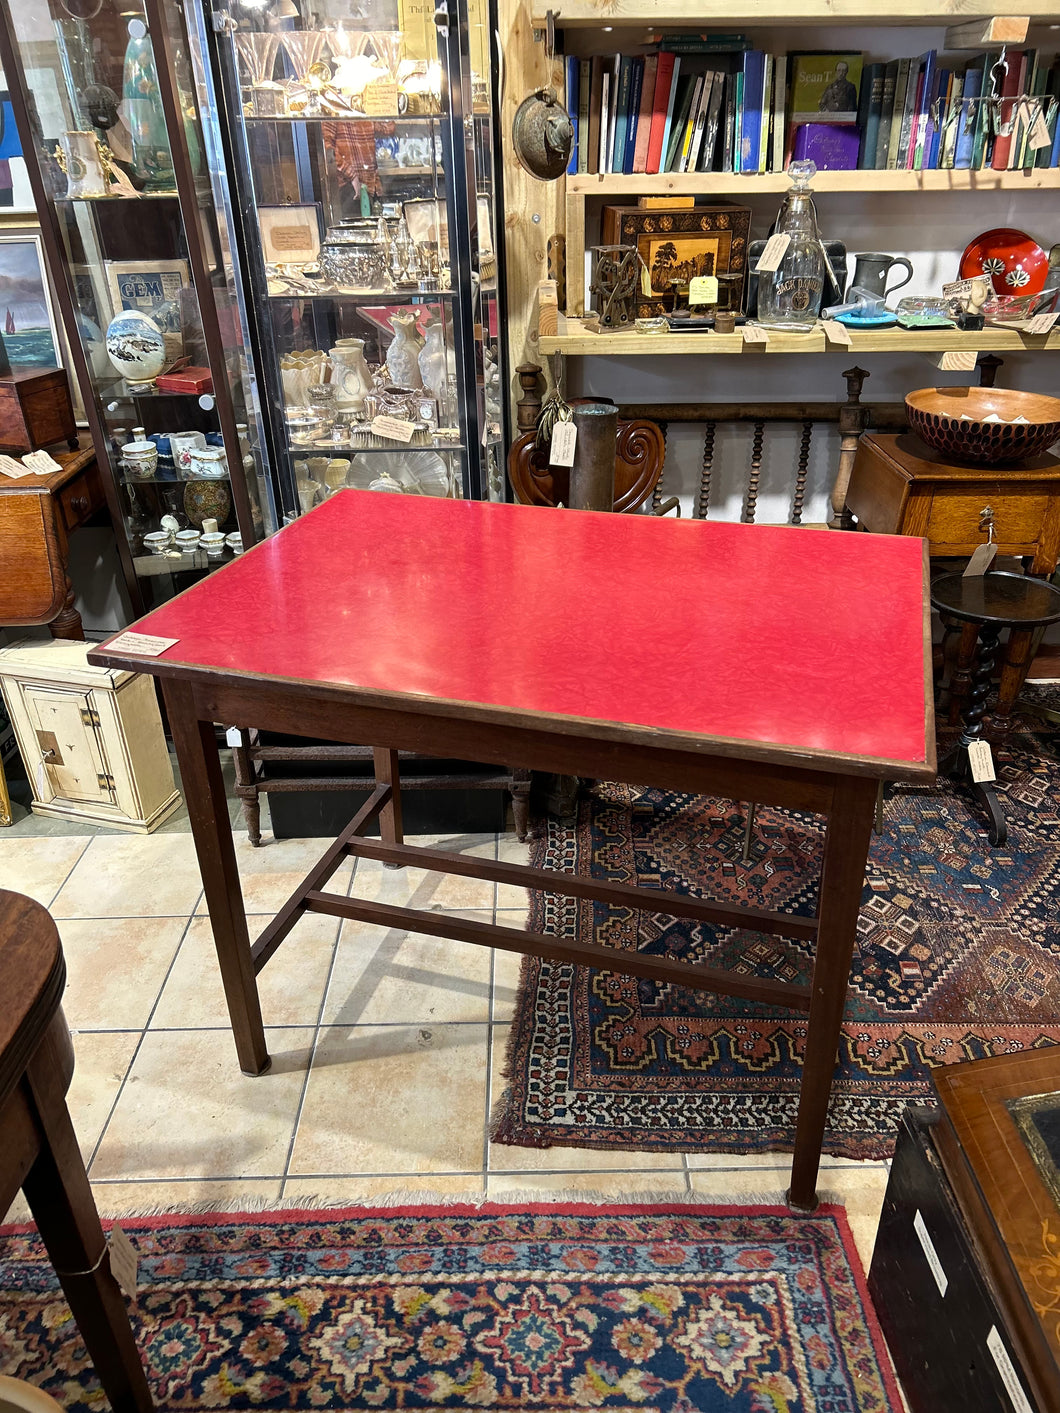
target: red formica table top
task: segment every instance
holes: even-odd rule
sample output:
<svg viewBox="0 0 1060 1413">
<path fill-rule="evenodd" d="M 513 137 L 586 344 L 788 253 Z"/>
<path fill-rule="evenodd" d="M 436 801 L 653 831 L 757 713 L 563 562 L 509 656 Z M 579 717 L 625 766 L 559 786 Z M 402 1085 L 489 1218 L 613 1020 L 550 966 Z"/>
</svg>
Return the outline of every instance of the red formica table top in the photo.
<svg viewBox="0 0 1060 1413">
<path fill-rule="evenodd" d="M 769 743 L 831 757 L 865 757 L 915 768 L 929 754 L 923 545 L 920 539 L 477 503 L 346 490 L 136 623 L 135 631 L 179 640 L 157 658 L 94 649 L 92 659 L 163 674 L 172 667 L 348 688 L 352 693 L 432 699 L 745 743 Z"/>
</svg>

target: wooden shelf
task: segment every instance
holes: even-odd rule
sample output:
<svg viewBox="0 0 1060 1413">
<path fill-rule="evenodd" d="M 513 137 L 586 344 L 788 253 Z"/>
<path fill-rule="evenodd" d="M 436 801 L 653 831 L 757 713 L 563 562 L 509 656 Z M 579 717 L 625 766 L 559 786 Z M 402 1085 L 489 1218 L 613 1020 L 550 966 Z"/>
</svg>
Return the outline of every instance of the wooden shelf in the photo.
<svg viewBox="0 0 1060 1413">
<path fill-rule="evenodd" d="M 817 171 L 812 184 L 815 193 L 932 192 L 1028 191 L 1060 188 L 1060 168 L 1033 168 L 1009 171 L 979 170 L 865 170 Z M 692 195 L 725 194 L 738 197 L 758 193 L 786 192 L 792 183 L 784 172 L 747 175 L 721 173 L 585 174 L 566 177 L 566 192 L 570 197 L 661 195 Z"/>
<path fill-rule="evenodd" d="M 943 26 L 949 23 L 983 17 L 1021 15 L 1030 17 L 1033 22 L 1057 18 L 1057 0 L 948 0 L 925 11 L 922 0 L 881 0 L 875 8 L 866 0 L 803 0 L 795 7 L 783 0 L 748 0 L 736 9 L 726 0 L 622 0 L 559 0 L 551 7 L 543 0 L 532 0 L 532 23 L 535 28 L 545 28 L 550 7 L 558 28 L 599 28 L 603 23 L 615 28 L 645 25 L 655 30 L 681 25 L 705 29 L 721 25 L 728 32 L 769 24 L 857 24 L 867 26 L 911 24 Z"/>
<path fill-rule="evenodd" d="M 700 333 L 640 334 L 636 332 L 594 333 L 580 321 L 560 316 L 557 336 L 540 335 L 538 350 L 543 354 L 562 354 L 572 356 L 654 356 L 700 354 L 729 354 L 842 353 L 848 356 L 869 352 L 899 354 L 956 351 L 990 352 L 1060 350 L 1060 329 L 1046 335 L 1033 336 L 1009 329 L 989 328 L 977 333 L 966 333 L 956 330 L 907 330 L 896 328 L 874 331 L 851 331 L 851 346 L 828 342 L 820 329 L 806 334 L 770 333 L 768 346 L 745 344 L 740 330 L 728 335 Z"/>
</svg>

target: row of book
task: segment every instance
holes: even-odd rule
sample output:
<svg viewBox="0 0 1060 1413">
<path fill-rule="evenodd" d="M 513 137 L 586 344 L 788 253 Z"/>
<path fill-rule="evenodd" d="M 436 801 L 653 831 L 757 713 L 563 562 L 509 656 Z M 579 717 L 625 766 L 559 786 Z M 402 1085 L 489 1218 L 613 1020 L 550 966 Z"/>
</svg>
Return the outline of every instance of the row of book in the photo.
<svg viewBox="0 0 1060 1413">
<path fill-rule="evenodd" d="M 860 52 L 770 54 L 744 47 L 735 52 L 682 53 L 662 48 L 657 53 L 567 58 L 567 104 L 577 135 L 568 173 L 729 172 L 747 174 L 784 170 L 792 159 L 812 158 L 820 169 L 1007 169 L 1060 166 L 1060 60 L 1042 61 L 1035 49 L 984 53 L 949 68 L 933 49 L 920 57 L 865 64 Z"/>
</svg>

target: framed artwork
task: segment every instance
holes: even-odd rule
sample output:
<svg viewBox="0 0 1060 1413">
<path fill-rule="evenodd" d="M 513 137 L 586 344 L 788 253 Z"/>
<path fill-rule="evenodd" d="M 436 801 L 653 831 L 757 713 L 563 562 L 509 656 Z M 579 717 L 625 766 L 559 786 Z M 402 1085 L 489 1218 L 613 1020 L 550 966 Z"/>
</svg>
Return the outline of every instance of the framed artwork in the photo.
<svg viewBox="0 0 1060 1413">
<path fill-rule="evenodd" d="M 63 366 L 62 345 L 52 303 L 41 238 L 38 232 L 30 230 L 18 231 L 0 230 L 0 319 L 4 342 L 12 368 L 42 368 Z"/>
<path fill-rule="evenodd" d="M 440 249 L 448 249 L 447 211 L 444 202 L 434 198 L 406 200 L 401 204 L 411 237 L 416 244 L 428 241 L 438 243 Z"/>
<path fill-rule="evenodd" d="M 631 245 L 639 251 L 646 268 L 634 317 L 657 317 L 687 309 L 688 283 L 699 275 L 743 275 L 746 271 L 750 209 L 734 205 L 685 207 L 666 210 L 605 206 L 603 216 L 603 244 Z"/>
<path fill-rule="evenodd" d="M 148 315 L 158 324 L 165 340 L 167 365 L 182 356 L 184 351 L 181 312 L 183 291 L 190 289 L 190 280 L 187 262 L 177 259 L 158 259 L 145 261 L 105 261 L 108 286 L 114 316 L 125 310 L 136 309 Z"/>
<path fill-rule="evenodd" d="M 0 72 L 0 214 L 18 214 L 35 215 L 35 206 L 19 135 L 15 122 L 14 111 L 2 72 Z"/>
<path fill-rule="evenodd" d="M 311 203 L 302 205 L 258 206 L 258 215 L 265 262 L 269 264 L 289 264 L 302 265 L 314 262 L 319 258 L 321 246 L 319 207 Z"/>
</svg>

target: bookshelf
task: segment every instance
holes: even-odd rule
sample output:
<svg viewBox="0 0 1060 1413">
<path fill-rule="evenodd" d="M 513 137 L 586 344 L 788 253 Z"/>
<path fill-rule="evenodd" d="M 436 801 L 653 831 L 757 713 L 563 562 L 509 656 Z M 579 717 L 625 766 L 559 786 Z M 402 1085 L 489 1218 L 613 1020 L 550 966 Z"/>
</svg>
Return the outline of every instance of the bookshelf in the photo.
<svg viewBox="0 0 1060 1413">
<path fill-rule="evenodd" d="M 1004 171 L 955 169 L 919 171 L 882 169 L 819 171 L 812 180 L 815 193 L 958 192 L 1060 189 L 1060 168 L 1030 168 Z M 568 197 L 663 195 L 725 195 L 739 197 L 744 194 L 786 192 L 792 185 L 785 172 L 737 175 L 723 172 L 688 173 L 586 174 L 565 178 Z"/>
<path fill-rule="evenodd" d="M 613 28 L 646 25 L 655 30 L 665 27 L 705 28 L 715 25 L 743 28 L 776 24 L 859 24 L 868 26 L 890 24 L 942 25 L 950 21 L 967 21 L 981 17 L 1024 16 L 1038 22 L 1057 18 L 1057 0 L 1011 0 L 1011 4 L 988 0 L 937 0 L 926 13 L 923 0 L 882 0 L 875 6 L 865 0 L 800 0 L 795 6 L 782 0 L 746 0 L 735 8 L 730 0 L 649 0 L 560 0 L 553 6 L 534 0 L 531 9 L 533 28 L 545 29 L 550 11 L 558 28 L 598 28 L 605 23 Z"/>
</svg>

